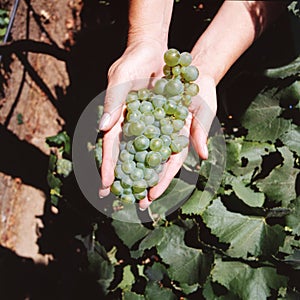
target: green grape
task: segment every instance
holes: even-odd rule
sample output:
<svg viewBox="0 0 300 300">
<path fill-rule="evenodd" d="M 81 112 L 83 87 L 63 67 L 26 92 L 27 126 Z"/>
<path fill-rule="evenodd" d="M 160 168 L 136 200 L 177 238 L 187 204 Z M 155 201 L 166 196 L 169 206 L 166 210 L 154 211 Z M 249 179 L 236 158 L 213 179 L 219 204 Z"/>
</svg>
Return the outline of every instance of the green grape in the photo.
<svg viewBox="0 0 300 300">
<path fill-rule="evenodd" d="M 191 104 L 192 100 L 191 95 L 188 95 L 184 94 L 182 100 L 182 104 L 187 107 Z"/>
<path fill-rule="evenodd" d="M 163 145 L 169 147 L 171 143 L 172 140 L 171 139 L 169 135 L 161 135 L 160 138 L 163 142 Z"/>
<path fill-rule="evenodd" d="M 166 102 L 167 101 L 165 97 L 162 95 L 153 95 L 151 98 L 152 106 L 153 104 L 154 108 L 160 107 L 164 107 L 163 106 Z"/>
<path fill-rule="evenodd" d="M 121 151 L 119 155 L 119 159 L 123 162 L 127 161 L 132 160 L 134 159 L 134 155 L 130 153 L 125 149 Z"/>
<path fill-rule="evenodd" d="M 175 119 L 172 121 L 173 129 L 174 127 L 174 132 L 178 132 L 179 131 L 183 128 L 185 123 L 184 122 L 184 121 L 179 119 Z"/>
<path fill-rule="evenodd" d="M 119 147 L 120 150 L 124 150 L 126 146 L 126 142 L 125 141 L 121 141 Z"/>
<path fill-rule="evenodd" d="M 184 90 L 184 86 L 182 82 L 178 79 L 171 79 L 165 86 L 164 93 L 171 96 L 180 95 Z"/>
<path fill-rule="evenodd" d="M 138 96 L 136 92 L 132 91 L 130 92 L 129 92 L 127 96 L 126 101 L 127 104 L 134 101 L 138 100 Z"/>
<path fill-rule="evenodd" d="M 132 180 L 135 181 L 143 179 L 144 175 L 144 173 L 142 169 L 136 168 L 131 172 L 131 174 L 129 175 Z"/>
<path fill-rule="evenodd" d="M 153 138 L 152 140 L 151 138 L 150 145 L 150 149 L 153 151 L 158 151 L 162 148 L 163 144 L 163 141 L 159 138 Z"/>
<path fill-rule="evenodd" d="M 192 55 L 190 53 L 186 52 L 182 52 L 180 55 L 179 63 L 180 65 L 186 67 L 184 66 L 189 66 L 191 64 L 192 60 Z"/>
<path fill-rule="evenodd" d="M 136 152 L 136 153 L 134 157 L 135 161 L 138 162 L 144 163 L 145 161 L 146 156 L 148 152 L 149 151 L 143 150 L 145 151 L 140 151 Z"/>
<path fill-rule="evenodd" d="M 142 136 L 139 136 L 135 138 L 133 143 L 136 150 L 139 151 L 146 150 L 149 146 L 150 142 L 148 138 L 144 135 L 140 135 Z M 150 125 L 148 126 L 146 127 L 148 128 L 150 126 L 152 126 Z"/>
<path fill-rule="evenodd" d="M 142 113 L 151 112 L 153 110 L 153 106 L 151 102 L 147 101 L 143 101 L 140 105 L 139 107 L 139 111 Z"/>
<path fill-rule="evenodd" d="M 187 87 L 185 87 L 185 94 L 192 96 L 196 96 L 199 92 L 199 86 L 197 84 L 193 83 L 189 83 Z"/>
<path fill-rule="evenodd" d="M 150 167 L 156 167 L 161 164 L 162 160 L 161 154 L 158 152 L 154 151 L 150 151 L 147 155 L 145 160 L 147 165 Z"/>
<path fill-rule="evenodd" d="M 136 165 L 137 168 L 144 170 L 146 167 L 144 163 L 145 162 L 137 162 Z"/>
<path fill-rule="evenodd" d="M 135 202 L 135 198 L 133 194 L 123 194 L 120 199 L 123 203 L 130 204 L 136 203 Z"/>
<path fill-rule="evenodd" d="M 150 91 L 146 88 L 141 88 L 143 89 L 138 90 L 137 95 L 138 93 L 138 98 L 141 100 L 146 100 L 148 99 L 150 95 Z"/>
<path fill-rule="evenodd" d="M 132 189 L 134 193 L 140 193 L 146 190 L 148 186 L 146 181 L 143 179 L 135 181 L 134 181 L 132 185 Z"/>
<path fill-rule="evenodd" d="M 172 67 L 171 71 L 172 69 L 172 74 L 175 76 L 177 76 L 181 74 L 181 67 L 178 65 L 177 65 L 173 67 Z"/>
<path fill-rule="evenodd" d="M 172 153 L 171 149 L 169 148 L 171 147 L 166 146 L 162 146 L 162 147 L 159 151 L 162 157 L 162 162 L 163 162 L 167 161 L 170 156 Z"/>
<path fill-rule="evenodd" d="M 180 54 L 178 50 L 174 49 L 170 49 L 166 51 L 164 55 L 164 60 L 166 64 L 167 65 L 171 67 L 172 67 L 178 64 L 180 59 Z"/>
<path fill-rule="evenodd" d="M 163 95 L 165 86 L 168 82 L 168 80 L 164 78 L 160 78 L 162 79 L 157 80 L 154 86 L 153 91 L 154 93 L 159 95 Z"/>
<path fill-rule="evenodd" d="M 194 66 L 186 66 L 188 67 L 183 67 L 181 70 L 182 78 L 188 82 L 194 81 L 198 78 L 199 74 L 199 73 L 198 69 Z"/>
<path fill-rule="evenodd" d="M 145 122 L 139 121 L 133 121 L 135 122 L 131 122 L 129 128 L 129 133 L 133 136 L 140 136 L 144 131 L 146 127 L 144 123 Z"/>
<path fill-rule="evenodd" d="M 168 100 L 164 106 L 164 111 L 165 109 L 166 114 L 171 115 L 175 113 L 177 106 L 177 105 L 174 101 L 170 100 Z"/>
<path fill-rule="evenodd" d="M 152 112 L 147 112 L 143 113 L 140 119 L 140 120 L 144 122 L 145 125 L 150 125 L 154 123 L 155 119 L 155 117 L 154 117 Z"/>
<path fill-rule="evenodd" d="M 140 101 L 136 100 L 133 101 L 127 104 L 127 110 L 129 111 L 133 111 L 138 110 L 140 105 Z"/>
<path fill-rule="evenodd" d="M 115 177 L 119 179 L 121 179 L 127 176 L 122 170 L 120 163 L 119 165 L 117 165 L 114 171 Z"/>
<path fill-rule="evenodd" d="M 130 187 L 126 188 L 125 189 L 124 187 L 123 192 L 124 195 L 128 195 L 132 194 L 132 188 Z"/>
<path fill-rule="evenodd" d="M 153 125 L 148 125 L 145 130 L 144 133 L 144 134 L 147 138 L 151 139 L 155 137 L 159 137 L 160 133 L 160 129 L 157 127 Z"/>
<path fill-rule="evenodd" d="M 147 190 L 142 191 L 144 192 L 136 193 L 134 195 L 135 199 L 140 200 L 144 199 L 147 195 Z"/>
<path fill-rule="evenodd" d="M 121 177 L 121 186 L 125 189 L 131 188 L 133 184 L 133 182 L 127 174 L 126 177 L 125 175 L 122 179 Z"/>
<path fill-rule="evenodd" d="M 164 118 L 166 114 L 163 108 L 162 107 L 158 107 L 154 110 L 153 114 L 156 120 L 160 120 Z"/>
<path fill-rule="evenodd" d="M 176 110 L 174 114 L 174 115 L 177 119 L 184 120 L 188 117 L 189 111 L 187 107 L 183 106 L 177 106 Z"/>
<path fill-rule="evenodd" d="M 156 171 L 154 170 L 153 170 L 154 172 L 152 176 L 147 180 L 147 183 L 149 187 L 152 187 L 158 184 L 159 181 L 159 177 Z"/>
<path fill-rule="evenodd" d="M 163 161 L 162 164 L 160 164 L 156 167 L 154 169 L 157 174 L 160 174 L 158 173 L 162 172 L 163 168 Z"/>
<path fill-rule="evenodd" d="M 145 167 L 144 171 L 143 169 L 144 173 L 144 178 L 146 181 L 150 180 L 154 175 L 155 177 L 156 171 L 152 168 Z"/>
<path fill-rule="evenodd" d="M 182 96 L 184 95 L 179 94 L 181 95 L 177 95 L 169 97 L 168 96 L 168 101 L 173 101 L 177 104 L 179 104 L 182 99 Z"/>
<path fill-rule="evenodd" d="M 173 128 L 172 124 L 165 124 L 167 125 L 162 125 L 161 128 L 161 133 L 164 135 L 168 135 L 172 134 L 174 129 Z"/>
<path fill-rule="evenodd" d="M 166 117 L 164 118 L 159 121 L 160 125 L 160 126 L 167 125 L 168 125 L 172 124 L 171 119 L 170 117 Z"/>
<path fill-rule="evenodd" d="M 163 70 L 164 75 L 168 76 L 172 76 L 172 70 L 170 66 L 166 65 L 164 65 Z"/>
<path fill-rule="evenodd" d="M 129 111 L 126 116 L 126 120 L 129 122 L 135 121 L 139 121 L 142 114 L 139 110 L 135 110 L 133 111 Z"/>
<path fill-rule="evenodd" d="M 183 148 L 187 147 L 189 143 L 189 138 L 183 135 L 179 135 L 177 139 L 177 140 L 181 145 Z"/>
<path fill-rule="evenodd" d="M 176 140 L 172 140 L 170 147 L 173 153 L 178 153 L 182 151 L 183 149 L 182 145 Z"/>
<path fill-rule="evenodd" d="M 114 181 L 114 182 L 111 186 L 111 191 L 114 195 L 118 196 L 122 194 L 123 192 L 123 187 L 121 185 L 120 181 Z"/>
<path fill-rule="evenodd" d="M 132 136 L 132 135 L 129 129 L 130 125 L 130 123 L 125 123 L 123 126 L 123 132 L 124 136 L 128 137 Z"/>
<path fill-rule="evenodd" d="M 122 163 L 121 168 L 122 166 L 122 171 L 126 174 L 130 174 L 134 169 L 136 166 L 135 162 L 133 161 L 126 161 Z"/>
<path fill-rule="evenodd" d="M 129 140 L 126 145 L 126 149 L 129 153 L 134 154 L 136 153 L 136 150 L 133 143 L 133 140 Z"/>
</svg>

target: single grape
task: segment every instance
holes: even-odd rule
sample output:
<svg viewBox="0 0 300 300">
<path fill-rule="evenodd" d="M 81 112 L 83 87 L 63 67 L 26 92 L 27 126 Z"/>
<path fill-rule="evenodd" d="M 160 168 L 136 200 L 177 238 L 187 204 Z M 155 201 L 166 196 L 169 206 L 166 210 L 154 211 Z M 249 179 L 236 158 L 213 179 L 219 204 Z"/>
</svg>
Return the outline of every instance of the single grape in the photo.
<svg viewBox="0 0 300 300">
<path fill-rule="evenodd" d="M 159 121 L 160 125 L 160 126 L 167 125 L 171 125 L 172 123 L 171 118 L 170 117 L 166 117 L 164 118 Z"/>
<path fill-rule="evenodd" d="M 172 140 L 170 147 L 173 153 L 178 153 L 182 151 L 183 149 L 182 145 L 176 140 Z"/>
<path fill-rule="evenodd" d="M 124 150 L 126 147 L 126 142 L 125 141 L 121 141 L 119 147 L 120 151 Z"/>
<path fill-rule="evenodd" d="M 163 142 L 163 145 L 168 147 L 168 145 L 169 147 L 171 143 L 171 139 L 169 135 L 161 135 L 160 138 Z"/>
<path fill-rule="evenodd" d="M 127 104 L 127 110 L 129 111 L 133 111 L 138 110 L 140 105 L 140 101 L 136 100 L 133 101 Z"/>
<path fill-rule="evenodd" d="M 148 125 L 145 130 L 144 133 L 144 134 L 147 138 L 151 139 L 155 137 L 159 137 L 160 133 L 160 129 L 157 127 L 153 125 Z"/>
<path fill-rule="evenodd" d="M 164 75 L 168 76 L 172 76 L 172 70 L 170 66 L 166 65 L 164 65 L 163 70 Z"/>
<path fill-rule="evenodd" d="M 198 78 L 199 74 L 199 73 L 198 69 L 194 66 L 186 66 L 188 67 L 183 67 L 181 70 L 182 77 L 188 82 L 194 81 Z"/>
<path fill-rule="evenodd" d="M 168 159 L 172 153 L 171 149 L 169 148 L 171 147 L 166 146 L 162 146 L 162 147 L 159 151 L 162 157 L 162 161 L 164 162 L 168 160 Z"/>
<path fill-rule="evenodd" d="M 145 161 L 146 156 L 148 152 L 149 151 L 143 150 L 145 151 L 140 151 L 136 152 L 136 153 L 134 157 L 135 161 L 138 162 L 144 163 Z"/>
<path fill-rule="evenodd" d="M 150 125 L 154 123 L 155 119 L 155 117 L 154 117 L 152 112 L 147 112 L 143 113 L 141 117 L 141 121 L 143 121 L 145 125 Z"/>
<path fill-rule="evenodd" d="M 122 171 L 121 164 L 118 164 L 115 169 L 114 172 L 116 178 L 121 179 L 125 177 L 126 176 L 128 176 Z"/>
<path fill-rule="evenodd" d="M 181 67 L 178 65 L 177 65 L 173 67 L 172 67 L 171 71 L 172 69 L 172 74 L 175 76 L 177 76 L 181 74 Z"/>
<path fill-rule="evenodd" d="M 143 89 L 138 90 L 137 94 L 139 99 L 142 100 L 146 100 L 148 99 L 150 95 L 150 91 L 146 88 L 141 88 Z"/>
<path fill-rule="evenodd" d="M 162 148 L 163 144 L 163 141 L 159 138 L 153 138 L 152 140 L 151 138 L 150 145 L 150 149 L 153 151 L 158 151 Z"/>
<path fill-rule="evenodd" d="M 138 96 L 136 92 L 132 91 L 130 92 L 129 92 L 127 96 L 126 101 L 127 104 L 136 100 L 138 100 Z"/>
<path fill-rule="evenodd" d="M 166 98 L 162 95 L 153 95 L 151 98 L 152 106 L 153 104 L 154 108 L 160 107 L 164 107 L 163 106 L 166 102 Z"/>
<path fill-rule="evenodd" d="M 123 162 L 127 161 L 132 160 L 134 159 L 134 155 L 130 153 L 125 149 L 121 151 L 119 155 L 119 159 Z"/>
<path fill-rule="evenodd" d="M 147 155 L 145 160 L 147 165 L 150 167 L 157 167 L 160 163 L 161 165 L 162 159 L 161 154 L 158 152 L 154 151 L 150 151 Z"/>
<path fill-rule="evenodd" d="M 126 174 L 130 174 L 134 169 L 136 166 L 135 162 L 133 161 L 126 161 L 122 163 L 121 168 L 122 166 L 122 171 Z"/>
<path fill-rule="evenodd" d="M 190 53 L 186 52 L 182 52 L 180 55 L 179 63 L 180 65 L 186 67 L 184 66 L 189 66 L 191 64 L 192 60 L 192 55 Z"/>
<path fill-rule="evenodd" d="M 182 100 L 182 104 L 187 107 L 191 104 L 192 100 L 191 95 L 184 94 Z"/>
<path fill-rule="evenodd" d="M 129 175 L 132 180 L 135 181 L 143 179 L 144 175 L 144 173 L 142 169 L 136 168 L 131 172 L 131 174 Z"/>
<path fill-rule="evenodd" d="M 174 130 L 172 124 L 165 124 L 167 125 L 162 125 L 161 128 L 161 133 L 164 135 L 168 135 L 172 134 L 173 130 Z"/>
<path fill-rule="evenodd" d="M 133 111 L 129 111 L 126 116 L 126 120 L 129 122 L 135 121 L 139 121 L 142 114 L 139 110 L 135 110 Z"/>
<path fill-rule="evenodd" d="M 199 86 L 197 84 L 193 83 L 189 83 L 187 87 L 185 87 L 185 94 L 192 96 L 196 96 L 199 92 Z"/>
<path fill-rule="evenodd" d="M 161 173 L 163 169 L 163 165 L 164 167 L 163 163 L 161 164 L 160 164 L 156 167 L 153 169 L 155 170 L 157 174 Z"/>
<path fill-rule="evenodd" d="M 154 93 L 159 95 L 163 95 L 165 86 L 168 82 L 168 80 L 164 78 L 160 78 L 162 79 L 157 80 L 154 86 L 153 91 Z"/>
<path fill-rule="evenodd" d="M 147 101 L 143 101 L 140 105 L 139 107 L 139 111 L 142 113 L 151 112 L 153 110 L 153 106 L 151 102 Z"/>
<path fill-rule="evenodd" d="M 170 49 L 166 51 L 164 55 L 164 60 L 166 64 L 167 65 L 171 67 L 172 67 L 178 64 L 179 63 L 180 55 L 179 51 L 175 49 Z"/>
<path fill-rule="evenodd" d="M 181 145 L 183 148 L 187 147 L 189 143 L 189 138 L 183 135 L 179 135 L 177 139 L 177 140 Z"/>
<path fill-rule="evenodd" d="M 114 181 L 114 182 L 111 186 L 111 191 L 114 195 L 118 196 L 122 194 L 123 192 L 123 187 L 121 185 L 120 181 Z"/>
<path fill-rule="evenodd" d="M 139 121 L 135 121 L 130 123 L 129 129 L 129 133 L 133 136 L 138 136 L 142 135 L 146 127 L 144 123 L 145 122 Z"/>
<path fill-rule="evenodd" d="M 136 150 L 139 151 L 146 150 L 149 146 L 150 142 L 148 138 L 144 135 L 140 135 L 142 136 L 139 136 L 135 138 L 133 143 Z M 149 126 L 151 126 L 150 124 Z"/>
<path fill-rule="evenodd" d="M 158 107 L 154 110 L 153 114 L 156 120 L 160 120 L 164 118 L 166 114 L 163 108 L 162 107 Z"/>
<path fill-rule="evenodd" d="M 169 102 L 170 101 L 173 101 L 177 104 L 179 104 L 182 99 L 183 94 L 182 96 L 181 94 L 179 95 L 172 96 L 167 98 Z"/>
<path fill-rule="evenodd" d="M 177 106 L 176 110 L 174 114 L 174 115 L 177 119 L 184 120 L 188 117 L 189 111 L 187 107 L 183 106 Z"/>
<path fill-rule="evenodd" d="M 147 186 L 148 186 L 146 181 L 143 179 L 135 181 L 134 181 L 132 185 L 132 189 L 134 193 L 140 193 L 144 191 L 145 189 L 146 191 Z"/>
<path fill-rule="evenodd" d="M 122 178 L 121 179 L 121 184 L 124 189 L 127 189 L 132 187 L 133 182 L 129 176 L 127 175 Z"/>
<path fill-rule="evenodd" d="M 136 193 L 134 195 L 135 199 L 140 200 L 144 199 L 147 195 L 147 190 L 142 191 L 144 192 Z"/>
<path fill-rule="evenodd" d="M 124 136 L 128 137 L 132 136 L 132 135 L 129 129 L 130 125 L 130 123 L 125 123 L 123 126 L 123 132 Z"/>
<path fill-rule="evenodd" d="M 135 198 L 133 194 L 123 194 L 120 199 L 123 203 L 130 204 L 136 203 L 135 202 Z"/>
<path fill-rule="evenodd" d="M 159 177 L 156 171 L 154 170 L 152 171 L 154 171 L 152 176 L 147 180 L 147 183 L 149 187 L 152 187 L 158 184 L 159 180 Z"/>
<path fill-rule="evenodd" d="M 136 150 L 133 143 L 133 140 L 129 140 L 126 145 L 126 149 L 129 153 L 134 154 L 136 153 Z"/>
<path fill-rule="evenodd" d="M 184 122 L 184 121 L 179 119 L 175 119 L 172 121 L 173 129 L 174 127 L 174 132 L 178 132 L 179 131 L 183 128 L 185 123 Z"/>
<path fill-rule="evenodd" d="M 165 86 L 164 93 L 171 96 L 180 95 L 184 90 L 184 86 L 182 82 L 178 79 L 171 79 Z"/>
<path fill-rule="evenodd" d="M 136 165 L 137 168 L 144 170 L 146 167 L 144 163 L 145 162 L 137 162 Z"/>
<path fill-rule="evenodd" d="M 166 114 L 171 115 L 175 113 L 177 106 L 177 105 L 174 101 L 170 100 L 168 100 L 164 106 L 164 111 L 165 109 Z"/>
<path fill-rule="evenodd" d="M 150 179 L 154 176 L 155 176 L 156 171 L 152 168 L 146 167 L 145 167 L 143 171 L 144 171 L 144 178 L 146 181 Z"/>
</svg>

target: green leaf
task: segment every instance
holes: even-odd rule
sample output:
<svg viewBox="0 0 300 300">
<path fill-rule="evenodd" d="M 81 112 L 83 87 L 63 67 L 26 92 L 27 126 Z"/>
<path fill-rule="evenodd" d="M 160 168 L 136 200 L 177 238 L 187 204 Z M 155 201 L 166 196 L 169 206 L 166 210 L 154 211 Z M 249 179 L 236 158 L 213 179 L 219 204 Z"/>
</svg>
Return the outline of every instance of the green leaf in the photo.
<svg viewBox="0 0 300 300">
<path fill-rule="evenodd" d="M 295 249 L 294 253 L 286 257 L 284 261 L 288 264 L 289 264 L 294 268 L 292 269 L 299 270 L 300 270 L 300 249 Z"/>
<path fill-rule="evenodd" d="M 64 131 L 57 134 L 57 135 L 46 138 L 46 142 L 49 146 L 53 146 L 55 147 L 59 146 L 63 146 L 64 151 L 66 154 L 70 154 L 70 146 L 71 148 L 70 142 L 70 138 L 66 132 Z"/>
<path fill-rule="evenodd" d="M 203 191 L 196 189 L 193 193 L 191 197 L 186 201 L 182 207 L 182 213 L 188 215 L 197 214 L 201 215 L 202 213 L 206 208 L 208 206 L 214 195 L 208 191 Z"/>
<path fill-rule="evenodd" d="M 237 197 L 243 201 L 246 204 L 251 207 L 262 207 L 264 203 L 265 197 L 263 193 L 259 193 L 254 191 L 249 187 L 246 187 L 242 181 L 235 179 L 232 183 L 232 187 Z"/>
<path fill-rule="evenodd" d="M 122 280 L 118 285 L 117 287 L 122 289 L 123 290 L 130 290 L 135 281 L 135 277 L 132 273 L 131 271 L 131 267 L 128 265 L 123 268 L 123 275 Z"/>
<path fill-rule="evenodd" d="M 296 59 L 287 65 L 285 65 L 281 67 L 271 69 L 267 69 L 265 72 L 265 75 L 270 78 L 274 78 L 276 79 L 278 78 L 283 79 L 291 76 L 295 76 L 298 74 L 300 74 L 300 57 L 297 57 Z"/>
<path fill-rule="evenodd" d="M 290 254 L 292 254 L 294 252 L 295 248 L 300 248 L 300 242 L 296 237 L 292 235 L 287 235 L 289 236 L 286 236 L 284 243 L 282 247 L 280 247 L 279 251 L 283 253 Z"/>
<path fill-rule="evenodd" d="M 279 105 L 279 101 L 275 94 L 275 89 L 265 91 L 257 96 L 253 102 L 249 106 L 242 119 L 242 125 L 248 129 L 247 139 L 254 141 L 266 142 L 268 141 L 275 142 L 278 137 L 279 137 L 290 128 L 291 122 L 290 120 L 287 120 L 280 117 L 282 110 Z"/>
<path fill-rule="evenodd" d="M 299 157 L 300 155 L 300 127 L 296 126 L 293 126 L 290 130 L 283 134 L 280 138 L 284 145 L 285 145 L 292 151 L 296 152 Z"/>
<path fill-rule="evenodd" d="M 186 183 L 186 182 L 180 179 L 174 178 L 167 189 L 162 196 L 157 199 L 151 204 L 150 209 L 153 217 L 165 219 L 167 211 L 173 211 L 178 208 L 181 203 L 191 194 L 194 188 L 194 185 Z"/>
<path fill-rule="evenodd" d="M 150 249 L 155 246 L 159 245 L 161 242 L 165 237 L 165 229 L 161 227 L 157 227 L 149 233 L 147 235 L 141 242 L 139 246 L 139 249 L 142 250 Z"/>
<path fill-rule="evenodd" d="M 226 149 L 227 153 L 226 158 L 226 170 L 233 170 L 236 166 L 240 166 L 241 162 L 241 157 L 242 143 L 242 139 L 236 139 L 232 140 L 228 140 L 226 143 Z"/>
<path fill-rule="evenodd" d="M 164 238 L 157 247 L 157 251 L 159 255 L 168 266 L 169 264 L 168 273 L 171 279 L 185 284 L 192 285 L 200 281 L 204 281 L 209 272 L 211 263 L 211 258 L 203 254 L 201 250 L 189 247 L 184 243 L 184 235 L 185 233 L 183 229 L 173 224 L 172 226 L 165 228 Z"/>
<path fill-rule="evenodd" d="M 220 199 L 216 199 L 203 214 L 203 222 L 210 228 L 212 233 L 218 237 L 221 242 L 227 243 L 231 244 L 227 252 L 230 256 L 247 258 L 248 254 L 256 256 L 265 255 L 269 256 L 277 252 L 280 245 L 282 245 L 285 237 L 282 227 L 278 225 L 272 226 L 267 225 L 263 217 L 258 217 L 246 216 L 228 211 L 222 203 Z"/>
<path fill-rule="evenodd" d="M 50 171 L 48 171 L 47 177 L 47 181 L 49 186 L 51 189 L 60 188 L 62 185 L 62 181 L 57 177 Z"/>
<path fill-rule="evenodd" d="M 160 299 L 163 300 L 174 300 L 178 299 L 171 289 L 167 288 L 161 287 L 155 282 L 148 282 L 146 286 L 145 293 L 145 298 L 148 300 Z"/>
<path fill-rule="evenodd" d="M 291 204 L 289 207 L 292 211 L 287 217 L 286 215 L 286 225 L 292 229 L 293 234 L 299 235 L 300 237 L 300 197 L 297 197 Z"/>
<path fill-rule="evenodd" d="M 154 262 L 152 266 L 147 268 L 145 271 L 146 276 L 148 277 L 150 281 L 161 281 L 166 273 L 167 275 L 167 270 L 165 266 L 160 263 L 156 262 Z"/>
<path fill-rule="evenodd" d="M 122 300 L 143 300 L 146 298 L 142 295 L 138 294 L 134 292 L 128 291 L 126 291 L 122 293 Z"/>
<path fill-rule="evenodd" d="M 296 199 L 296 179 L 298 174 L 300 170 L 292 167 L 294 163 L 293 155 L 286 146 L 278 149 L 284 159 L 282 166 L 278 166 L 271 171 L 269 175 L 265 178 L 257 180 L 256 184 L 260 191 L 266 194 L 271 200 L 282 203 L 282 206 L 287 207 L 291 200 Z"/>
<path fill-rule="evenodd" d="M 270 267 L 251 268 L 250 266 L 241 262 L 235 261 L 229 261 L 225 262 L 220 259 L 215 260 L 215 265 L 212 271 L 212 275 L 213 281 L 215 281 L 226 287 L 229 290 L 237 295 L 242 299 L 257 299 L 261 300 L 266 299 L 271 295 L 271 289 L 277 290 L 281 287 L 286 286 L 287 282 L 287 278 L 283 276 L 277 274 L 275 269 Z"/>
<path fill-rule="evenodd" d="M 206 300 L 241 300 L 238 297 L 229 291 L 224 295 L 220 296 L 217 296 L 216 293 L 215 293 L 212 285 L 211 278 L 208 278 L 203 287 L 203 295 L 205 299 Z"/>
</svg>

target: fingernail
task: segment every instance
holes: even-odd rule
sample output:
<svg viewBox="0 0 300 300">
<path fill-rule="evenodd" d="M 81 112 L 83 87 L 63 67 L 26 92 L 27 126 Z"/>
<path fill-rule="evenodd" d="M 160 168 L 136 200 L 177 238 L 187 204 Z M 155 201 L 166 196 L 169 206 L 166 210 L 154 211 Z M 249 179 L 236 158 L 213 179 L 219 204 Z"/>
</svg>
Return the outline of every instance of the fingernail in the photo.
<svg viewBox="0 0 300 300">
<path fill-rule="evenodd" d="M 205 158 L 208 158 L 208 149 L 206 144 L 204 144 L 202 150 L 203 148 L 203 153 Z"/>
<path fill-rule="evenodd" d="M 111 117 L 109 113 L 104 113 L 101 118 L 99 125 L 99 129 L 101 130 L 105 129 L 105 127 L 109 124 Z"/>
<path fill-rule="evenodd" d="M 141 200 L 140 199 L 139 206 L 140 211 L 144 211 L 148 208 L 151 203 L 151 201 L 150 201 L 146 198 L 145 198 Z"/>
</svg>

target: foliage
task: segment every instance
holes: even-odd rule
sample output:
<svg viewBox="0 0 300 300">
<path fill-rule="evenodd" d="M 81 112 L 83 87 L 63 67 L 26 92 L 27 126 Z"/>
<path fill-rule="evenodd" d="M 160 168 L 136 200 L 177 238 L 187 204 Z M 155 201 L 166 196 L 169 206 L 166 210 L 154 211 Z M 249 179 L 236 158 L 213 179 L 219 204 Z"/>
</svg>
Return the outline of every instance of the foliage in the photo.
<svg viewBox="0 0 300 300">
<path fill-rule="evenodd" d="M 202 162 L 199 169 L 191 152 L 184 166 L 186 172 L 198 173 L 199 178 L 196 186 L 176 177 L 164 195 L 150 206 L 152 221 L 147 224 L 129 222 L 138 214 L 131 205 L 120 208 L 112 214 L 127 222 L 99 216 L 98 227 L 91 235 L 105 231 L 108 226 L 114 235 L 108 244 L 103 240 L 96 241 L 94 246 L 88 250 L 88 259 L 91 272 L 96 275 L 99 285 L 108 298 L 131 299 L 254 299 L 300 299 L 300 284 L 292 278 L 298 278 L 300 267 L 300 228 L 299 224 L 300 210 L 299 172 L 300 168 L 300 134 L 299 127 L 300 105 L 300 90 L 299 86 L 300 66 L 299 57 L 289 64 L 275 69 L 265 70 L 263 79 L 268 83 L 255 97 L 241 119 L 241 134 L 225 134 L 226 142 L 226 154 L 221 151 L 219 136 L 211 137 L 209 143 L 210 153 L 215 150 L 217 154 L 217 161 L 212 158 Z M 57 168 L 58 155 L 53 153 L 50 157 L 48 181 L 55 199 L 62 197 L 60 188 L 65 180 Z M 49 144 L 59 149 L 58 153 L 69 154 L 68 138 L 64 134 L 48 139 Z M 220 187 L 214 195 L 209 189 L 204 189 L 211 175 L 215 180 L 220 180 Z M 95 152 L 98 163 L 101 163 L 102 154 L 101 149 L 102 142 L 100 138 L 95 146 L 89 145 Z M 211 174 L 211 170 L 222 160 L 226 161 L 226 168 L 219 179 L 221 171 L 217 169 Z M 184 204 L 172 214 L 165 213 L 174 205 Z"/>
<path fill-rule="evenodd" d="M 9 23 L 9 12 L 5 10 L 1 9 L 0 10 L 0 42 L 2 41 L 5 35 L 7 28 L 7 27 Z"/>
</svg>

